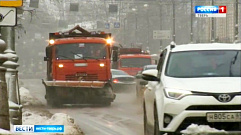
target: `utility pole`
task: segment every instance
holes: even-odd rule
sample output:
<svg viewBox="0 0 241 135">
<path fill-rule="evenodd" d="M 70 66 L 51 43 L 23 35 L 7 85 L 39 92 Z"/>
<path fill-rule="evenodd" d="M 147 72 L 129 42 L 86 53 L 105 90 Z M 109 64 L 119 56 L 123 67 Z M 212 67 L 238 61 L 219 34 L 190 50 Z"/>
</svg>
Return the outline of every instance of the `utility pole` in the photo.
<svg viewBox="0 0 241 135">
<path fill-rule="evenodd" d="M 238 25 L 239 20 L 238 22 L 239 18 L 238 13 L 239 13 L 238 6 L 239 2 L 238 1 L 240 0 L 236 0 L 236 14 L 235 12 L 236 16 L 235 31 L 235 42 L 239 41 L 238 40 L 239 30 L 238 32 L 238 27 L 239 23 Z"/>
<path fill-rule="evenodd" d="M 193 0 L 191 0 L 191 11 L 190 9 L 191 15 L 191 24 L 189 25 L 191 25 L 190 29 L 191 27 L 190 40 L 192 44 L 193 42 Z"/>
<path fill-rule="evenodd" d="M 2 39 L 6 42 L 7 46 L 7 50 L 4 51 L 5 55 L 6 53 L 8 57 L 8 62 L 7 60 L 4 64 L 3 62 L 3 66 L 7 68 L 6 81 L 8 85 L 9 96 L 9 100 L 17 104 L 18 104 L 17 95 L 16 84 L 17 76 L 17 72 L 16 68 L 20 65 L 18 63 L 17 65 L 18 57 L 15 51 L 15 31 L 14 27 L 4 27 L 1 29 L 2 35 Z"/>
<path fill-rule="evenodd" d="M 146 15 L 147 19 L 146 17 L 147 23 L 147 45 L 150 49 L 149 42 L 149 37 L 150 33 L 149 35 L 150 30 L 149 32 L 150 28 L 150 24 L 149 17 L 149 5 L 148 4 L 144 4 L 144 7 L 146 11 Z"/>
<path fill-rule="evenodd" d="M 137 42 L 137 28 L 138 30 L 137 21 L 137 9 L 133 8 L 132 10 L 135 16 L 135 46 Z"/>
<path fill-rule="evenodd" d="M 124 28 L 123 29 L 123 44 L 126 45 L 126 35 L 125 37 L 126 33 L 126 16 L 123 21 Z"/>
<path fill-rule="evenodd" d="M 137 28 L 138 30 L 137 21 L 137 13 L 135 11 L 135 25 L 136 23 L 135 27 L 136 25 L 135 30 L 135 46 L 137 43 Z"/>
<path fill-rule="evenodd" d="M 160 30 L 162 30 L 162 4 L 160 2 Z M 160 52 L 162 49 L 162 39 L 160 39 Z"/>
<path fill-rule="evenodd" d="M 214 21 L 214 17 L 211 18 L 212 23 L 211 28 L 211 43 L 214 43 L 215 42 L 215 38 L 214 35 L 215 37 L 214 33 L 215 35 L 214 30 L 214 26 L 215 28 Z M 211 3 L 211 5 L 214 5 L 214 0 L 212 0 Z"/>
<path fill-rule="evenodd" d="M 2 40 L 0 38 L 0 128 L 7 130 L 10 130 L 9 112 L 9 110 L 8 97 L 6 81 L 5 76 L 6 68 L 2 67 L 2 64 L 8 59 L 2 54 L 6 48 L 6 43 Z"/>
<path fill-rule="evenodd" d="M 17 86 L 17 81 L 18 71 L 16 68 L 20 65 L 16 62 L 18 61 L 18 56 L 16 55 L 15 48 L 15 31 L 14 27 L 3 27 L 2 30 L 2 37 L 5 42 L 6 40 L 7 48 L 4 52 L 6 55 L 8 59 L 7 61 L 3 63 L 3 66 L 7 69 L 6 76 L 7 87 L 9 95 L 9 101 L 16 107 L 14 107 L 10 105 L 10 115 L 11 123 L 17 125 L 23 124 L 22 123 L 22 108 L 19 97 L 18 95 L 20 94 L 18 89 Z"/>
<path fill-rule="evenodd" d="M 0 40 L 0 128 L 2 128 L 8 130 L 10 129 L 10 120 L 13 125 L 22 124 L 22 110 L 21 112 L 22 107 L 20 104 L 20 96 L 16 96 L 20 94 L 19 91 L 18 92 L 16 88 L 17 82 L 17 72 L 16 68 L 20 65 L 17 64 L 18 58 L 15 52 L 15 30 L 14 26 L 18 24 L 15 23 L 14 25 L 10 25 L 13 27 L 1 27 L 1 31 L 2 39 L 4 40 Z M 15 16 L 16 17 L 17 15 L 17 10 Z M 22 6 L 23 2 L 22 4 L 18 6 Z M 9 22 L 11 22 L 10 19 Z M 1 53 L 6 53 L 4 54 Z M 10 119 L 9 117 L 10 114 Z"/>
<path fill-rule="evenodd" d="M 148 31 L 147 35 L 148 33 L 147 38 L 147 45 L 150 49 L 149 44 L 149 37 L 150 33 L 149 35 L 150 31 L 150 27 L 149 16 L 149 9 L 147 9 L 147 24 L 148 26 L 147 25 L 148 29 L 147 33 Z"/>
<path fill-rule="evenodd" d="M 175 30 L 175 2 L 176 1 L 172 0 L 173 6 L 173 41 L 176 42 L 175 39 L 176 41 L 175 37 L 176 37 L 175 33 L 176 35 Z"/>
</svg>

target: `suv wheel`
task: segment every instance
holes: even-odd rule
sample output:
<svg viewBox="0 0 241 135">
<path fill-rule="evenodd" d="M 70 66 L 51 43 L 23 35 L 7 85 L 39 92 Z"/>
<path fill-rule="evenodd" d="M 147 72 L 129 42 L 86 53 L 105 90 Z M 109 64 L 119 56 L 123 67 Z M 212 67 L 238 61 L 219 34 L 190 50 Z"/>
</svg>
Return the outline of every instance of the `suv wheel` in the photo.
<svg viewBox="0 0 241 135">
<path fill-rule="evenodd" d="M 154 135 L 160 135 L 159 124 L 158 116 L 157 113 L 156 106 L 154 106 Z"/>
<path fill-rule="evenodd" d="M 148 129 L 147 124 L 147 118 L 146 114 L 145 103 L 143 103 L 143 108 L 144 114 L 143 115 L 144 129 L 144 135 L 149 135 L 149 133 L 147 129 Z"/>
</svg>

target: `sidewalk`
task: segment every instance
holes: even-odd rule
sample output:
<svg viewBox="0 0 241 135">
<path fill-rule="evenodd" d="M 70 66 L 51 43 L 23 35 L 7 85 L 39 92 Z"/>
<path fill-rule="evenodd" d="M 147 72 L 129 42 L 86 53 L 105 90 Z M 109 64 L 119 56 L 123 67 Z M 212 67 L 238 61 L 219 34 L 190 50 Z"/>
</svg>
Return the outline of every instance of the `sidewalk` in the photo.
<svg viewBox="0 0 241 135">
<path fill-rule="evenodd" d="M 63 135 L 84 135 L 84 134 L 78 126 L 74 123 L 74 119 L 69 116 L 69 115 L 62 113 L 58 113 L 52 114 L 47 110 L 46 110 L 44 105 L 36 98 L 30 95 L 30 94 L 27 88 L 22 87 L 20 88 L 21 102 L 23 106 L 23 110 L 22 119 L 23 125 L 64 125 L 65 128 L 64 131 Z M 7 134 L 11 134 L 9 135 L 16 134 L 11 131 L 7 131 L 2 129 L 0 129 L 0 135 L 2 134 L 6 135 Z M 22 133 L 24 135 L 29 135 L 33 133 Z M 48 133 L 50 134 L 49 135 L 56 135 L 54 134 L 56 133 Z M 13 125 L 11 125 L 11 130 L 13 129 Z M 40 133 L 39 134 L 40 135 L 44 135 L 43 134 L 43 133 Z M 39 135 L 36 133 L 35 132 L 34 135 Z M 62 135 L 60 133 L 55 134 Z M 47 134 L 44 133 L 46 135 L 48 135 L 49 134 Z"/>
</svg>

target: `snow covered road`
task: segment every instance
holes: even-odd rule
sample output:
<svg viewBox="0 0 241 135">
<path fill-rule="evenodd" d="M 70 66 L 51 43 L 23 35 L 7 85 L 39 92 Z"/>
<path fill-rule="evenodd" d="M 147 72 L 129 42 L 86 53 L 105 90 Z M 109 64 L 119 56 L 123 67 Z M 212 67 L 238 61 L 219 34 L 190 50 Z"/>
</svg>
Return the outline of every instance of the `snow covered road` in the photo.
<svg viewBox="0 0 241 135">
<path fill-rule="evenodd" d="M 75 124 L 83 131 L 85 135 L 143 135 L 143 117 L 142 106 L 140 102 L 136 99 L 134 90 L 133 92 L 117 93 L 117 97 L 110 107 L 105 107 L 91 106 L 69 105 L 62 108 L 51 109 L 46 107 L 46 102 L 44 98 L 45 93 L 45 89 L 42 84 L 40 79 L 30 80 L 25 79 L 21 80 L 24 84 L 23 86 L 28 89 L 32 95 L 40 100 L 44 105 L 43 107 L 48 109 L 52 113 L 64 113 L 70 115 L 74 120 Z M 191 124 L 185 131 L 184 129 L 182 133 L 186 135 L 218 135 L 229 134 L 223 130 L 218 130 L 205 125 L 201 125 Z M 240 133 L 232 133 L 228 135 L 240 135 Z"/>
<path fill-rule="evenodd" d="M 112 105 L 108 107 L 88 106 L 66 106 L 65 108 L 51 109 L 47 109 L 52 113 L 65 113 L 69 115 L 74 118 L 75 122 L 83 131 L 87 135 L 100 135 L 98 134 L 107 135 L 143 135 L 143 131 L 142 108 L 140 102 L 138 102 L 135 96 L 135 92 L 133 90 L 132 92 L 118 93 L 116 98 Z M 29 90 L 31 94 L 37 98 L 46 106 L 46 102 L 44 98 L 45 93 L 45 89 L 39 78 L 39 80 L 35 79 L 25 79 L 21 80 L 24 84 L 23 86 Z"/>
</svg>

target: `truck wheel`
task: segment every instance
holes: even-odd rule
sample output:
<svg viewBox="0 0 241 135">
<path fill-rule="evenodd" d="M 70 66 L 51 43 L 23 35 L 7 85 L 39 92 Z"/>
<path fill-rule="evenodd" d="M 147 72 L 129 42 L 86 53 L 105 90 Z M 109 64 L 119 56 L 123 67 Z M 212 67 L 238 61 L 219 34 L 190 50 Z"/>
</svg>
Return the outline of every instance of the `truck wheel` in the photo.
<svg viewBox="0 0 241 135">
<path fill-rule="evenodd" d="M 54 104 L 52 100 L 47 100 L 47 107 L 51 108 L 55 105 Z"/>
<path fill-rule="evenodd" d="M 54 88 L 50 87 L 46 87 L 46 93 L 45 98 L 47 102 L 47 107 L 52 108 L 56 108 L 61 107 L 62 104 L 60 104 L 58 98 L 53 96 L 56 95 L 55 90 Z"/>
<path fill-rule="evenodd" d="M 51 99 L 47 100 L 47 106 L 51 108 L 58 108 L 62 106 L 62 104 L 57 102 L 56 100 L 49 100 Z"/>
<path fill-rule="evenodd" d="M 106 106 L 111 106 L 111 102 L 105 102 L 101 105 Z"/>
</svg>

